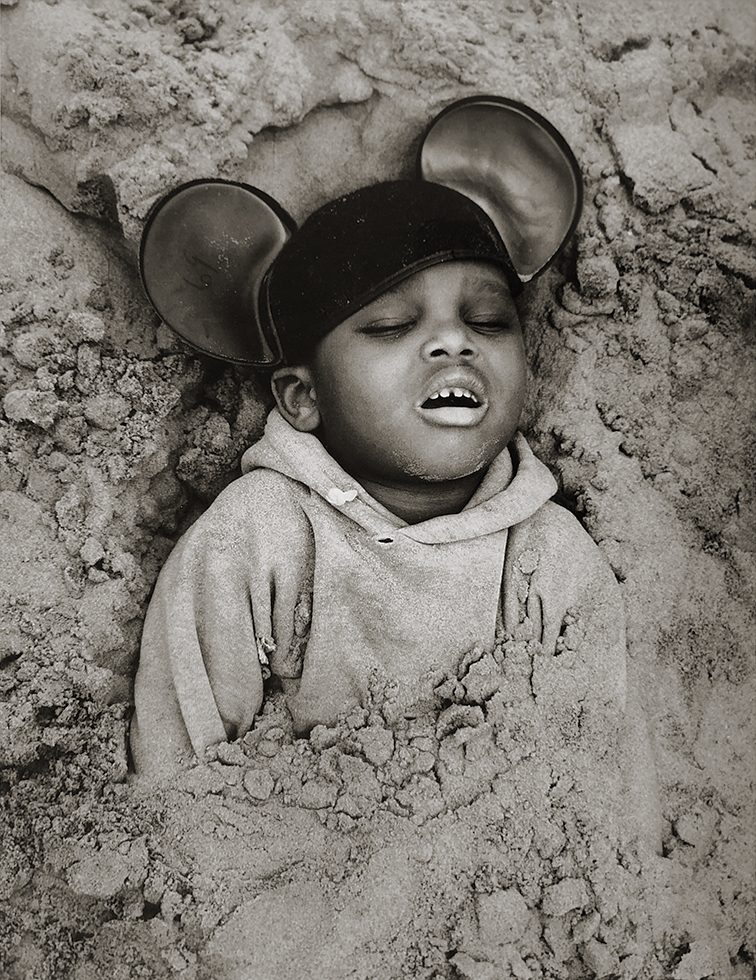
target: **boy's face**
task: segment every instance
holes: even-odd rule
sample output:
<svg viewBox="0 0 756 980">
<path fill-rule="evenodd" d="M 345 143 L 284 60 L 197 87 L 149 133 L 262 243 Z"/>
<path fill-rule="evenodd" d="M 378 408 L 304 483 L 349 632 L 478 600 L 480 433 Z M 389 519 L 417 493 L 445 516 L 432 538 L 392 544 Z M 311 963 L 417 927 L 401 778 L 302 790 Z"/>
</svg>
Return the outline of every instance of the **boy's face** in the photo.
<svg viewBox="0 0 756 980">
<path fill-rule="evenodd" d="M 516 431 L 525 396 L 526 366 L 521 326 L 504 274 L 493 265 L 469 260 L 438 264 L 413 275 L 340 324 L 320 342 L 309 366 L 320 423 L 317 433 L 330 453 L 353 476 L 405 482 L 409 479 L 436 481 L 457 479 L 486 468 L 511 439 Z"/>
</svg>

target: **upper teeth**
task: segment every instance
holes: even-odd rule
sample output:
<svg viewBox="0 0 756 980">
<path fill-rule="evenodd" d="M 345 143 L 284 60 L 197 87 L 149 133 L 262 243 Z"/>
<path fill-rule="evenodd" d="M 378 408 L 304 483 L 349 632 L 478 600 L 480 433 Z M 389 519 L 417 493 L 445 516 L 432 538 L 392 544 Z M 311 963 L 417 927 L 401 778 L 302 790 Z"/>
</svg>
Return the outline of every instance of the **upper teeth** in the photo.
<svg viewBox="0 0 756 980">
<path fill-rule="evenodd" d="M 467 397 L 477 401 L 477 397 L 472 392 L 467 389 L 459 388 L 443 388 L 430 396 L 431 400 L 442 398 L 447 398 L 452 396 L 457 397 Z"/>
</svg>

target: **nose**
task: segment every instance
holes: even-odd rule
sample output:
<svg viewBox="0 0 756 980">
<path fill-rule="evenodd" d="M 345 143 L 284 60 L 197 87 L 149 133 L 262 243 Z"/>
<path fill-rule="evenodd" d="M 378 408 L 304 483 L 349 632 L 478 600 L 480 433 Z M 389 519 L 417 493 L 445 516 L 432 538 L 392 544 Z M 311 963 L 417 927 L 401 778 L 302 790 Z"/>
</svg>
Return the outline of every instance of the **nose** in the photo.
<svg viewBox="0 0 756 980">
<path fill-rule="evenodd" d="M 477 348 L 475 343 L 464 323 L 459 320 L 449 320 L 434 325 L 427 340 L 423 343 L 422 354 L 425 360 L 434 360 L 446 358 L 459 358 L 472 359 L 477 355 Z"/>
</svg>

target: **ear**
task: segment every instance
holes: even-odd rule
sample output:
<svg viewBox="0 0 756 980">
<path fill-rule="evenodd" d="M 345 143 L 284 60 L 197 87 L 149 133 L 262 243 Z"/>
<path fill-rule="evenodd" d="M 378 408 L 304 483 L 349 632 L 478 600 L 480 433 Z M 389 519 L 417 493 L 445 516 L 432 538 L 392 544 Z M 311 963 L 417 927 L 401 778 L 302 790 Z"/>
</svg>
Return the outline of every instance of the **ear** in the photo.
<svg viewBox="0 0 756 980">
<path fill-rule="evenodd" d="M 418 160 L 420 177 L 450 187 L 474 201 L 488 214 L 499 232 L 521 283 L 528 282 L 546 269 L 575 230 L 581 213 L 583 193 L 580 168 L 569 145 L 551 123 L 533 109 L 519 102 L 498 96 L 476 95 L 456 101 L 441 111 L 432 122 L 421 142 Z"/>
<path fill-rule="evenodd" d="M 296 429 L 303 432 L 312 432 L 320 425 L 321 417 L 317 405 L 313 374 L 310 368 L 304 365 L 295 365 L 277 369 L 271 377 L 271 388 L 279 410 L 285 419 Z"/>
</svg>

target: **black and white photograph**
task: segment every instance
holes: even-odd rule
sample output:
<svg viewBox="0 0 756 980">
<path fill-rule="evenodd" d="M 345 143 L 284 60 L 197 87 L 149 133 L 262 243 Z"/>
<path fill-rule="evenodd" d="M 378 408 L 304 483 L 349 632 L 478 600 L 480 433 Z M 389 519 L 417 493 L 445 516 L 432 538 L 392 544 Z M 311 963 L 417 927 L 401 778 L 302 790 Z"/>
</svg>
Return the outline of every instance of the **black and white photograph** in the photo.
<svg viewBox="0 0 756 980">
<path fill-rule="evenodd" d="M 181 0 L 1 0 L 0 263 L 0 977 L 6 980 L 752 980 L 756 975 L 756 207 L 756 8 L 741 0 Z"/>
</svg>

